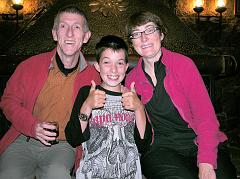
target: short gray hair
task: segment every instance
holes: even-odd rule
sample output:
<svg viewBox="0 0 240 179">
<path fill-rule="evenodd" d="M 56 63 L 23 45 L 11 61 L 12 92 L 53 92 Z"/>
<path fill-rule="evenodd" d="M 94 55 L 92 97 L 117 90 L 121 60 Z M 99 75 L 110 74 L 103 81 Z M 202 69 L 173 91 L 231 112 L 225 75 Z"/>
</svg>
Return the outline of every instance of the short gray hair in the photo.
<svg viewBox="0 0 240 179">
<path fill-rule="evenodd" d="M 90 31 L 89 30 L 88 21 L 87 23 L 87 18 L 84 12 L 77 7 L 78 6 L 72 5 L 67 5 L 69 6 L 65 6 L 59 10 L 57 14 L 54 19 L 54 22 L 53 29 L 57 29 L 59 24 L 60 16 L 63 13 L 70 13 L 77 14 L 83 17 L 84 23 L 83 31 L 84 30 L 86 32 Z"/>
</svg>

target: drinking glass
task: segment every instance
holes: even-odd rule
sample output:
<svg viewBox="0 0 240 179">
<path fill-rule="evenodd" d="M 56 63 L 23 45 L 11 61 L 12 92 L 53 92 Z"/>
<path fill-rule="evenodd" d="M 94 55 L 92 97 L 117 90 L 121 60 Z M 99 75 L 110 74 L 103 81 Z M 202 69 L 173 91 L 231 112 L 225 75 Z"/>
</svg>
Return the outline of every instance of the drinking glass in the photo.
<svg viewBox="0 0 240 179">
<path fill-rule="evenodd" d="M 59 136 L 59 126 L 58 122 L 54 121 L 49 121 L 51 122 L 47 122 L 48 124 L 56 126 L 55 127 L 55 129 L 45 129 L 51 132 L 55 132 L 56 134 L 56 138 Z M 60 142 L 56 139 L 51 141 L 48 141 L 48 143 L 51 143 L 49 144 L 54 145 Z"/>
</svg>

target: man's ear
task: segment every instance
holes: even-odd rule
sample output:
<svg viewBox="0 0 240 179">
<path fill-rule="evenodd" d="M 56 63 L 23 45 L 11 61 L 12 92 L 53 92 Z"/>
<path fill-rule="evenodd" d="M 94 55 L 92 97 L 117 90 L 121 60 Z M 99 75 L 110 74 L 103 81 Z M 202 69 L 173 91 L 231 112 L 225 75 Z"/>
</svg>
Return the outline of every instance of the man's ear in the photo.
<svg viewBox="0 0 240 179">
<path fill-rule="evenodd" d="M 84 36 L 83 43 L 87 43 L 89 40 L 91 36 L 91 31 L 87 31 L 89 32 L 85 32 Z"/>
<path fill-rule="evenodd" d="M 54 41 L 58 41 L 56 29 L 52 29 L 52 33 L 53 39 Z"/>
<path fill-rule="evenodd" d="M 100 73 L 100 69 L 99 64 L 100 63 L 96 62 L 93 64 L 96 70 Z"/>
</svg>

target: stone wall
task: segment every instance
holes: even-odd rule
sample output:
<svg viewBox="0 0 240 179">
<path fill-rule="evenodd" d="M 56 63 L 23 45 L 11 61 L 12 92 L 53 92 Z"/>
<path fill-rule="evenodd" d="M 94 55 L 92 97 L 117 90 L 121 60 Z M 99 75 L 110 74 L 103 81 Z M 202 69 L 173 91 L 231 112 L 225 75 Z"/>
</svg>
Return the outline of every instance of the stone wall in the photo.
<svg viewBox="0 0 240 179">
<path fill-rule="evenodd" d="M 24 15 L 29 14 L 31 14 L 35 12 L 39 9 L 43 8 L 43 7 L 52 5 L 56 0 L 23 0 L 23 9 L 21 11 Z M 5 13 L 5 14 L 10 13 L 15 13 L 13 8 L 11 8 L 11 4 L 12 4 L 11 0 L 1 0 L 0 3 L 0 14 Z"/>
</svg>

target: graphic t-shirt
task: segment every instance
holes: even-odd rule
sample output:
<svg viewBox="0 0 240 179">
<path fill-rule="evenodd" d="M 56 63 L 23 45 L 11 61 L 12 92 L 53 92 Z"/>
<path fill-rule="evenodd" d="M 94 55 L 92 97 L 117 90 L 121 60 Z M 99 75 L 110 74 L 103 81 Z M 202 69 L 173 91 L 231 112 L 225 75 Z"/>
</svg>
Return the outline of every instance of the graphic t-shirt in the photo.
<svg viewBox="0 0 240 179">
<path fill-rule="evenodd" d="M 82 143 L 83 149 L 83 156 L 76 174 L 76 179 L 91 179 L 95 178 L 104 179 L 111 179 L 115 178 L 128 179 L 138 179 L 142 178 L 139 155 L 134 139 L 135 117 L 134 112 L 127 110 L 123 108 L 121 100 L 122 98 L 121 93 L 119 93 L 108 91 L 100 87 L 97 87 L 106 92 L 106 102 L 103 108 L 96 109 L 92 110 L 92 114 L 89 120 L 89 128 L 90 138 L 86 141 Z"/>
</svg>

